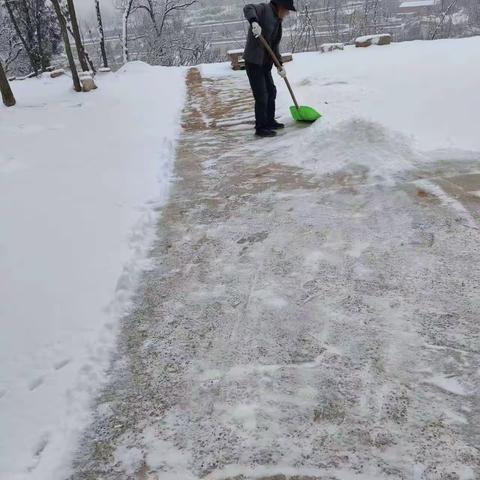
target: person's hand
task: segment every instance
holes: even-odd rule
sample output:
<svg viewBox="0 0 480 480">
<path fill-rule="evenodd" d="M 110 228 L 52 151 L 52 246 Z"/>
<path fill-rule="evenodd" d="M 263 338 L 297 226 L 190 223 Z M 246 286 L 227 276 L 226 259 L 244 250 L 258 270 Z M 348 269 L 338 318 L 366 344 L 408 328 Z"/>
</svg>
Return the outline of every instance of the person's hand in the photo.
<svg viewBox="0 0 480 480">
<path fill-rule="evenodd" d="M 258 38 L 262 33 L 262 29 L 258 22 L 252 22 L 251 28 L 252 26 L 252 32 L 255 38 Z"/>
<path fill-rule="evenodd" d="M 278 75 L 283 79 L 285 79 L 287 75 L 286 72 L 285 68 L 283 67 L 277 69 Z"/>
</svg>

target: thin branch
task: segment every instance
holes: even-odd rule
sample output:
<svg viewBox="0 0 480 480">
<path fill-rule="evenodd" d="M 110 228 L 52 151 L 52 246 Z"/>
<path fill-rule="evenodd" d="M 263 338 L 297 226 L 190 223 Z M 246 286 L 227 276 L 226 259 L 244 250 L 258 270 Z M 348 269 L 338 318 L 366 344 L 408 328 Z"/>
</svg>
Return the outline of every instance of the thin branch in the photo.
<svg viewBox="0 0 480 480">
<path fill-rule="evenodd" d="M 433 34 L 431 38 L 431 40 L 434 40 L 440 28 L 443 24 L 446 17 L 450 11 L 456 4 L 458 0 L 453 0 L 447 8 L 443 14 L 442 18 L 438 25 L 437 25 Z"/>
</svg>

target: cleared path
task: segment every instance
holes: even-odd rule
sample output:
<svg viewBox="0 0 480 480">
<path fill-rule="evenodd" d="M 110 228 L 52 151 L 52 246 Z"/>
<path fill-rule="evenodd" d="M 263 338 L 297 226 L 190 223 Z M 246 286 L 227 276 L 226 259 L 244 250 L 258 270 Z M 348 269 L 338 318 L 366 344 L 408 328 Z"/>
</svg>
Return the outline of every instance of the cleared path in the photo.
<svg viewBox="0 0 480 480">
<path fill-rule="evenodd" d="M 175 183 L 169 203 L 163 210 L 157 241 L 151 253 L 153 268 L 145 274 L 131 315 L 124 320 L 117 355 L 111 369 L 111 383 L 99 397 L 95 422 L 85 436 L 72 479 L 135 480 L 195 479 L 346 480 L 455 480 L 480 478 L 479 324 L 480 290 L 478 210 L 480 199 L 472 193 L 480 178 L 474 164 L 462 163 L 462 171 L 446 162 L 389 183 L 372 183 L 364 171 L 345 171 L 319 178 L 275 161 L 283 152 L 268 140 L 252 140 L 250 95 L 245 81 L 237 78 L 203 79 L 195 68 L 188 75 L 189 95 L 184 114 L 184 131 L 178 148 Z M 294 128 L 282 135 L 296 135 Z"/>
</svg>

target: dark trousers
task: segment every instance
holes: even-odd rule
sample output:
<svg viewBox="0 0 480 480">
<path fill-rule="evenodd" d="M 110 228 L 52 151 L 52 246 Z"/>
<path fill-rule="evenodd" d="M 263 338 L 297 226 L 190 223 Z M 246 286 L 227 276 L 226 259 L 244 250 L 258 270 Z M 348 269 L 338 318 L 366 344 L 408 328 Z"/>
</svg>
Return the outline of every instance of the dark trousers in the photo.
<svg viewBox="0 0 480 480">
<path fill-rule="evenodd" d="M 272 65 L 258 65 L 246 62 L 246 70 L 255 101 L 255 114 L 256 120 L 255 129 L 260 129 L 267 128 L 273 124 L 275 115 L 275 103 L 277 91 L 272 78 Z"/>
</svg>

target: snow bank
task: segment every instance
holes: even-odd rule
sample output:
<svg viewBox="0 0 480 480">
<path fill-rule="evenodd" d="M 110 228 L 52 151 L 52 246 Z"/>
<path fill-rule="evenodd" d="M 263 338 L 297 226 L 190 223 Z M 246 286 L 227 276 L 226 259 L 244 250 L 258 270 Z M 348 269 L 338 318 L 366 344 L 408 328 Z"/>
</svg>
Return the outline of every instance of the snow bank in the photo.
<svg viewBox="0 0 480 480">
<path fill-rule="evenodd" d="M 0 319 L 2 327 L 0 338 L 0 478 L 7 480 L 52 480 L 66 478 L 66 470 L 76 437 L 88 420 L 88 403 L 101 380 L 115 336 L 117 320 L 125 310 L 138 274 L 145 265 L 144 259 L 157 219 L 156 208 L 166 200 L 184 92 L 184 71 L 180 69 L 155 68 L 136 62 L 111 75 L 96 77 L 100 89 L 88 95 L 73 93 L 69 77 L 36 79 L 12 83 L 19 106 L 8 110 L 0 107 L 0 209 Z"/>
<path fill-rule="evenodd" d="M 480 36 L 466 39 L 406 42 L 392 45 L 387 48 L 360 49 L 348 46 L 340 55 L 297 54 L 286 68 L 299 102 L 317 108 L 324 117 L 308 128 L 287 130 L 272 149 L 287 149 L 288 155 L 280 155 L 290 163 L 311 169 L 321 174 L 352 165 L 368 168 L 372 175 L 388 175 L 429 160 L 437 149 L 452 153 L 451 159 L 472 158 L 471 152 L 480 152 L 477 113 L 480 109 L 480 96 L 476 93 L 480 84 L 480 65 L 476 60 L 480 46 Z M 281 120 L 293 124 L 288 109 L 292 102 L 288 92 L 275 76 L 278 89 L 278 114 Z"/>
<path fill-rule="evenodd" d="M 227 76 L 233 73 L 230 62 L 223 62 L 221 63 L 203 64 L 198 67 L 203 77 L 213 78 L 218 77 L 222 77 Z M 245 71 L 238 71 L 237 75 L 246 75 Z"/>
</svg>

